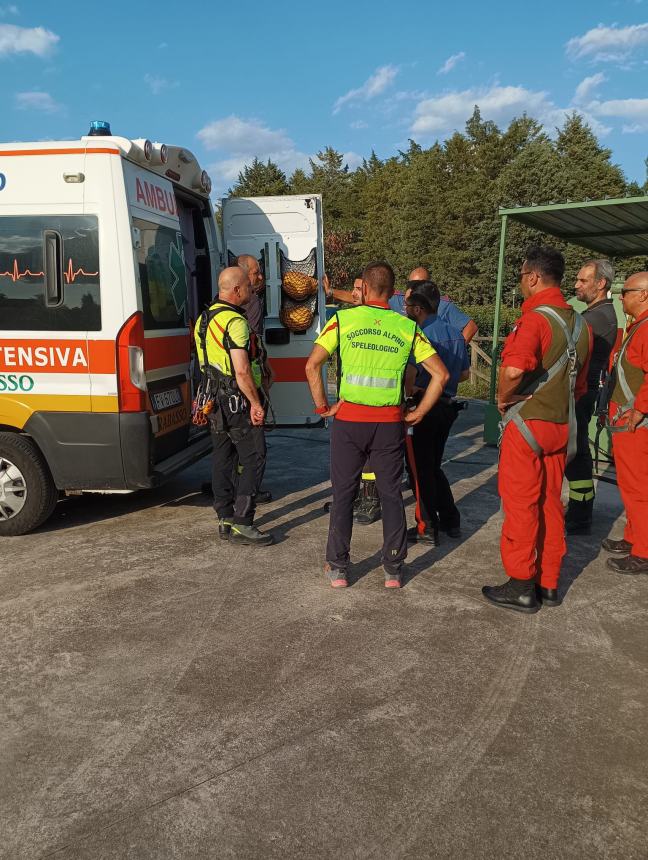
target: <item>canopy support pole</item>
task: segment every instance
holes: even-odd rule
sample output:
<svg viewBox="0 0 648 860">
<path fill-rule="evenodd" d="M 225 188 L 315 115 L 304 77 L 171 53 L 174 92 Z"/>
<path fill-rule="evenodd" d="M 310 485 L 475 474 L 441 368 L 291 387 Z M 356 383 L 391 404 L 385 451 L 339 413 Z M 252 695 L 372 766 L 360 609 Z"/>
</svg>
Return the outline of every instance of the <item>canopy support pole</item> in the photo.
<svg viewBox="0 0 648 860">
<path fill-rule="evenodd" d="M 500 415 L 496 403 L 497 376 L 499 355 L 500 348 L 499 343 L 500 319 L 503 283 L 508 216 L 504 213 L 501 217 L 501 227 L 497 279 L 494 314 L 492 358 L 489 401 L 486 412 L 484 428 L 484 440 L 487 444 L 498 445 Z"/>
</svg>

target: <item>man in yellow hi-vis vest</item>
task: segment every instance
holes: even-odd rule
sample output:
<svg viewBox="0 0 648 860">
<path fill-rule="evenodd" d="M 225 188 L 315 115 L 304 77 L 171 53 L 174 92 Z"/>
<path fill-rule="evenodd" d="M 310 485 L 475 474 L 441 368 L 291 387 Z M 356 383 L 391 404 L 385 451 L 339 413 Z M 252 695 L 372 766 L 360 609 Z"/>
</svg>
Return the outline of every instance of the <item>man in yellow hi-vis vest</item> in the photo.
<svg viewBox="0 0 648 860">
<path fill-rule="evenodd" d="M 331 439 L 331 479 L 333 495 L 326 556 L 326 571 L 333 587 L 345 587 L 353 522 L 353 503 L 359 478 L 368 456 L 375 472 L 383 512 L 383 544 L 382 557 L 386 587 L 399 588 L 402 582 L 402 565 L 407 553 L 406 523 L 401 491 L 404 432 L 403 421 L 407 425 L 416 425 L 438 400 L 448 379 L 445 367 L 428 340 L 414 321 L 391 310 L 388 303 L 394 288 L 394 272 L 388 263 L 378 262 L 367 265 L 362 276 L 362 305 L 337 312 L 317 339 L 306 366 L 307 377 L 318 416 L 335 418 Z M 418 408 L 404 416 L 403 409 L 405 372 L 410 354 L 430 373 L 430 381 Z M 329 407 L 320 369 L 335 350 L 338 354 L 338 403 Z"/>
<path fill-rule="evenodd" d="M 213 446 L 212 483 L 215 509 L 219 519 L 220 538 L 243 544 L 263 546 L 273 543 L 272 535 L 262 533 L 254 526 L 255 500 L 265 468 L 266 449 L 263 425 L 265 416 L 260 393 L 262 378 L 256 336 L 250 329 L 243 310 L 249 299 L 251 287 L 247 274 L 240 267 L 227 267 L 219 276 L 219 294 L 213 305 L 198 318 L 195 329 L 195 339 L 205 387 L 213 404 L 209 417 Z M 234 467 L 237 460 L 243 468 L 236 485 L 234 481 Z"/>
</svg>

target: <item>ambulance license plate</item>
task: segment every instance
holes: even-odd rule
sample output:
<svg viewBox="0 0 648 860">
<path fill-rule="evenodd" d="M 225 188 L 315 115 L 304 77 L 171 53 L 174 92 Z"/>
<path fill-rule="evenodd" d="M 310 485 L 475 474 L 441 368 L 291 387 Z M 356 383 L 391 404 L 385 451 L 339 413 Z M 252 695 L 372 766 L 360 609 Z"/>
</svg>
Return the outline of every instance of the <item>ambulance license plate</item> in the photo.
<svg viewBox="0 0 648 860">
<path fill-rule="evenodd" d="M 182 395 L 179 388 L 175 388 L 161 392 L 151 393 L 151 402 L 155 412 L 159 412 L 179 405 L 183 403 Z"/>
</svg>

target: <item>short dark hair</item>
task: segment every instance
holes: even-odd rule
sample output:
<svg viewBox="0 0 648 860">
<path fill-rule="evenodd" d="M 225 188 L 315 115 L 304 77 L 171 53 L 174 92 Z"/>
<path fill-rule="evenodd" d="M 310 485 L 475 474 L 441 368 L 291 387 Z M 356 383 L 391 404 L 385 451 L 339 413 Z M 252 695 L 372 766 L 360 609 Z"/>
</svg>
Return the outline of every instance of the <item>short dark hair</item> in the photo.
<svg viewBox="0 0 648 860">
<path fill-rule="evenodd" d="M 564 275 L 565 265 L 565 261 L 562 253 L 555 248 L 550 246 L 533 245 L 527 249 L 525 257 L 525 262 L 529 269 L 546 279 L 554 282 L 560 284 Z"/>
<path fill-rule="evenodd" d="M 370 263 L 363 269 L 362 278 L 370 287 L 373 292 L 378 295 L 384 296 L 394 289 L 395 279 L 395 274 L 393 269 L 390 264 L 384 261 L 375 261 Z"/>
<path fill-rule="evenodd" d="M 437 314 L 440 301 L 440 291 L 437 285 L 430 280 L 412 282 L 411 292 L 408 299 L 409 304 L 418 304 L 430 314 Z"/>
</svg>

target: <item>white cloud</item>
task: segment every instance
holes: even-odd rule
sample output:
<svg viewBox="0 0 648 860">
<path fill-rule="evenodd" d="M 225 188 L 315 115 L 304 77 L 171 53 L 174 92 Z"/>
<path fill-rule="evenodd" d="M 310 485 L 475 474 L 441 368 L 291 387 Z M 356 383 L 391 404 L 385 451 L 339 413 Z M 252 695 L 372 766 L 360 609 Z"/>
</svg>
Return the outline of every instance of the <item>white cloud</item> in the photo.
<svg viewBox="0 0 648 860">
<path fill-rule="evenodd" d="M 283 150 L 292 147 L 293 143 L 284 130 L 274 130 L 269 128 L 263 123 L 254 119 L 246 120 L 234 115 L 230 115 L 224 119 L 213 121 L 198 132 L 197 137 L 208 150 L 227 150 L 249 155 L 258 155 L 265 152 Z"/>
<path fill-rule="evenodd" d="M 343 153 L 343 165 L 348 166 L 349 170 L 352 171 L 362 164 L 364 160 L 362 156 L 352 151 Z"/>
<path fill-rule="evenodd" d="M 607 27 L 601 24 L 582 35 L 569 40 L 566 45 L 566 52 L 572 60 L 589 59 L 600 62 L 626 62 L 632 52 L 641 47 L 648 45 L 648 23 L 644 23 L 625 27 L 614 25 Z"/>
<path fill-rule="evenodd" d="M 581 104 L 585 103 L 601 84 L 607 80 L 603 73 L 597 73 L 597 74 L 584 78 L 576 88 L 573 100 L 574 104 Z"/>
<path fill-rule="evenodd" d="M 218 193 L 222 192 L 227 186 L 236 180 L 240 171 L 255 158 L 265 162 L 269 159 L 275 163 L 288 175 L 298 168 L 307 169 L 309 165 L 309 156 L 299 150 L 294 142 L 284 130 L 271 129 L 264 123 L 255 119 L 246 119 L 232 115 L 223 119 L 213 121 L 198 132 L 197 136 L 207 150 L 221 153 L 223 157 L 210 165 L 209 171 L 213 174 Z"/>
<path fill-rule="evenodd" d="M 357 120 L 351 123 L 350 122 L 350 127 L 355 130 L 359 130 L 368 128 L 368 123 L 362 120 Z"/>
<path fill-rule="evenodd" d="M 446 74 L 450 72 L 457 64 L 465 58 L 466 54 L 462 51 L 449 57 L 442 66 L 438 69 L 437 74 Z"/>
<path fill-rule="evenodd" d="M 343 106 L 361 101 L 368 101 L 382 94 L 389 86 L 393 81 L 399 72 L 398 68 L 392 65 L 387 65 L 378 68 L 365 82 L 361 87 L 349 90 L 347 93 L 337 99 L 333 108 L 333 113 L 337 114 Z"/>
<path fill-rule="evenodd" d="M 60 39 L 58 35 L 41 27 L 31 28 L 26 28 L 10 24 L 0 24 L 0 57 L 23 53 L 32 53 L 41 57 L 47 56 L 54 48 Z"/>
<path fill-rule="evenodd" d="M 64 106 L 55 101 L 49 93 L 41 91 L 28 91 L 15 94 L 15 103 L 17 108 L 21 110 L 32 110 L 50 114 L 58 113 L 64 110 Z"/>
<path fill-rule="evenodd" d="M 624 120 L 626 121 L 622 127 L 623 133 L 634 133 L 648 131 L 648 98 L 630 98 L 604 101 L 593 101 L 588 104 L 587 110 L 597 116 Z"/>
<path fill-rule="evenodd" d="M 19 15 L 18 7 L 15 5 L 10 5 L 8 6 L 0 6 L 0 18 Z"/>
<path fill-rule="evenodd" d="M 144 75 L 144 81 L 151 91 L 153 95 L 158 95 L 168 88 L 174 88 L 178 86 L 178 81 L 168 81 L 170 80 L 148 73 Z"/>
<path fill-rule="evenodd" d="M 566 117 L 576 110 L 585 118 L 597 135 L 603 135 L 609 132 L 609 128 L 598 121 L 589 107 L 582 108 L 574 104 L 566 107 L 558 107 L 544 91 L 533 91 L 521 86 L 503 86 L 496 84 L 488 88 L 473 88 L 461 91 L 451 91 L 420 101 L 416 107 L 414 119 L 410 128 L 411 132 L 423 138 L 441 135 L 462 128 L 473 112 L 475 105 L 479 106 L 483 118 L 503 125 L 525 113 L 541 122 L 551 131 L 563 123 Z"/>
<path fill-rule="evenodd" d="M 495 85 L 489 88 L 474 88 L 462 91 L 453 91 L 421 101 L 416 107 L 414 121 L 411 127 L 413 132 L 425 135 L 433 134 L 458 128 L 470 117 L 476 104 L 480 107 L 483 116 L 496 122 L 506 121 L 525 112 L 535 117 L 546 114 L 552 106 L 545 92 L 534 92 L 519 86 L 505 86 Z"/>
</svg>

